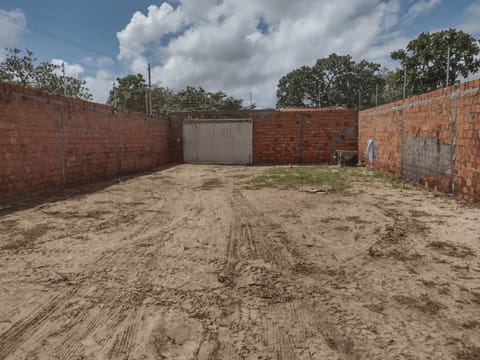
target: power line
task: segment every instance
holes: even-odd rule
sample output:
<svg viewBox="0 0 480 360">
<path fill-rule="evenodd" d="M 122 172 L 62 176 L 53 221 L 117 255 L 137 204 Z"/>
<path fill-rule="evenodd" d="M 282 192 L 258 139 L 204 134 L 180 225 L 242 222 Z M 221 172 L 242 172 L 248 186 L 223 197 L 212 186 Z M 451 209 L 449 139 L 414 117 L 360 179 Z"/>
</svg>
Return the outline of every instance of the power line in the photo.
<svg viewBox="0 0 480 360">
<path fill-rule="evenodd" d="M 68 45 L 74 47 L 93 53 L 97 55 L 104 56 L 111 58 L 111 56 L 104 53 L 83 45 L 64 37 L 60 36 L 48 31 L 42 29 L 37 26 L 29 26 L 29 30 L 37 33 L 46 37 Z M 21 23 L 16 19 L 4 13 L 0 12 L 0 16 L 5 18 L 11 23 L 20 27 L 24 28 L 26 26 L 22 23 Z"/>
</svg>

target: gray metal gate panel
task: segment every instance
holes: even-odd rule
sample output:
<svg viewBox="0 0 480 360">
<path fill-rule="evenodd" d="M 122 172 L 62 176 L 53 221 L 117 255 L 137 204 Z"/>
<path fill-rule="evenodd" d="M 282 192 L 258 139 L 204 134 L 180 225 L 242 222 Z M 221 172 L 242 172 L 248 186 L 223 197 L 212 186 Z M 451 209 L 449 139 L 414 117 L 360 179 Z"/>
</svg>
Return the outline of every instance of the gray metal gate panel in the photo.
<svg viewBox="0 0 480 360">
<path fill-rule="evenodd" d="M 229 164 L 250 164 L 252 161 L 253 142 L 252 137 L 252 119 L 195 119 L 193 120 L 185 120 L 183 128 L 184 140 L 184 161 L 188 163 L 206 163 Z"/>
</svg>

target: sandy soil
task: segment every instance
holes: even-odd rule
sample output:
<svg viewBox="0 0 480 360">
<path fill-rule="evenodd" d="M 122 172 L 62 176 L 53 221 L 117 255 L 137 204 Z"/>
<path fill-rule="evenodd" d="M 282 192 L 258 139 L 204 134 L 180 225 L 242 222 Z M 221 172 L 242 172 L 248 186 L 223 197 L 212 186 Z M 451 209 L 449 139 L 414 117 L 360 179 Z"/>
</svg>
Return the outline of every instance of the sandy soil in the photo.
<svg viewBox="0 0 480 360">
<path fill-rule="evenodd" d="M 412 189 L 395 189 L 379 180 L 357 184 L 342 194 L 309 193 L 296 189 L 254 189 L 249 184 L 249 177 L 264 171 L 258 167 L 181 166 L 99 187 L 91 186 L 64 198 L 51 198 L 22 209 L 4 210 L 0 218 L 0 359 L 312 359 L 480 359 L 480 208 L 468 206 L 434 194 Z"/>
</svg>

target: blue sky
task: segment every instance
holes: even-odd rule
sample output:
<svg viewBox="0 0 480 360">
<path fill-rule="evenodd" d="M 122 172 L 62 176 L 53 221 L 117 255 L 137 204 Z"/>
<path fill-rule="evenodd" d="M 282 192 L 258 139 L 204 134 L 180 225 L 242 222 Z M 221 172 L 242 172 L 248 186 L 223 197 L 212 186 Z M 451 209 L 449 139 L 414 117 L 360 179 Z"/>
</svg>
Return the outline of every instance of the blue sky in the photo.
<svg viewBox="0 0 480 360">
<path fill-rule="evenodd" d="M 254 95 L 254 100 L 261 107 L 274 106 L 276 84 L 281 76 L 298 66 L 314 64 L 315 60 L 332 52 L 352 54 L 356 59 L 365 58 L 391 67 L 396 65 L 389 59 L 390 51 L 403 47 L 420 33 L 453 27 L 466 30 L 477 38 L 480 34 L 480 0 L 384 0 L 294 0 L 178 0 L 169 2 L 138 0 L 87 0 L 77 1 L 43 0 L 1 0 L 0 5 L 0 47 L 30 48 L 40 61 L 65 60 L 72 75 L 86 79 L 97 101 L 103 102 L 114 78 L 128 73 L 145 72 L 147 62 L 152 62 L 154 82 L 176 89 L 189 85 L 202 86 L 211 91 L 223 90 L 235 96 L 247 99 L 251 91 Z"/>
</svg>

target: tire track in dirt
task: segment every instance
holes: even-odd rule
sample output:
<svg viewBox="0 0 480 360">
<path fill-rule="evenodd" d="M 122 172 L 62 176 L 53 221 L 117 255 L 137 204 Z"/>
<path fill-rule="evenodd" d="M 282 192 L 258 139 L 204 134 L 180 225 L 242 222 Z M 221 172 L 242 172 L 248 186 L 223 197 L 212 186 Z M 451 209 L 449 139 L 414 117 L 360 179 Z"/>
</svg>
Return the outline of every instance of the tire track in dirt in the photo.
<svg viewBox="0 0 480 360">
<path fill-rule="evenodd" d="M 157 239 L 168 230 L 160 229 L 152 234 L 148 234 L 149 229 L 158 227 L 159 212 L 158 204 L 154 204 L 145 213 L 140 223 L 131 224 L 127 234 L 123 233 L 121 238 L 135 240 L 126 244 L 122 244 L 114 249 L 110 249 L 103 252 L 83 271 L 75 276 L 81 280 L 73 286 L 65 286 L 62 282 L 50 285 L 66 295 L 57 298 L 53 304 L 49 304 L 33 314 L 20 319 L 11 325 L 0 337 L 0 358 L 5 358 L 16 351 L 29 334 L 36 339 L 38 344 L 45 339 L 49 339 L 50 352 L 63 359 L 71 359 L 78 355 L 83 340 L 90 337 L 98 344 L 104 343 L 116 333 L 117 329 L 129 312 L 134 311 L 133 307 L 118 306 L 114 304 L 125 299 L 125 294 L 133 294 L 130 289 L 121 290 L 125 286 L 107 287 L 91 294 L 90 290 L 91 284 L 99 285 L 112 280 L 111 270 L 117 267 L 119 261 L 125 261 L 123 254 L 127 249 L 144 249 L 141 245 L 153 238 Z M 70 330 L 63 336 L 59 338 L 57 334 L 43 333 L 35 333 L 45 321 L 53 322 L 62 326 L 62 320 L 57 320 L 65 311 L 67 298 L 86 298 L 94 305 L 86 309 L 75 319 L 73 324 L 69 324 Z M 128 267 L 121 270 L 140 274 L 137 283 L 144 283 L 148 275 L 149 267 L 143 267 L 135 261 L 130 261 Z M 162 214 L 169 213 L 168 209 L 164 210 L 168 202 L 160 202 Z M 170 204 L 174 204 L 177 197 L 171 195 Z M 168 219 L 161 217 L 162 223 L 168 223 Z M 138 257 L 142 252 L 134 255 Z M 176 224 L 182 219 L 177 219 Z M 97 304 L 103 304 L 99 308 Z M 132 330 L 129 336 L 133 336 Z"/>
<path fill-rule="evenodd" d="M 229 271 L 233 271 L 236 265 L 241 261 L 248 259 L 262 259 L 274 265 L 279 269 L 289 269 L 292 265 L 292 255 L 282 243 L 281 238 L 284 234 L 281 230 L 281 225 L 269 220 L 266 215 L 256 208 L 242 195 L 240 190 L 234 190 L 232 197 L 232 206 L 234 210 L 234 217 L 229 236 L 227 240 L 226 257 Z"/>
<path fill-rule="evenodd" d="M 130 309 L 126 307 L 110 308 L 106 309 L 102 307 L 96 307 L 94 311 L 90 311 L 84 315 L 79 323 L 64 335 L 63 339 L 56 348 L 54 352 L 59 359 L 67 360 L 76 358 L 81 353 L 80 350 L 84 347 L 83 342 L 89 338 L 94 339 L 96 344 L 102 345 L 106 340 L 111 338 L 116 327 L 124 320 Z"/>
<path fill-rule="evenodd" d="M 98 287 L 101 282 L 109 282 L 112 278 L 107 274 L 111 268 L 118 268 L 120 272 L 125 271 L 129 273 L 138 274 L 135 281 L 127 288 L 128 284 L 106 287 L 91 298 L 94 303 L 101 303 L 86 311 L 80 320 L 76 323 L 71 332 L 64 337 L 54 351 L 61 359 L 72 359 L 82 352 L 81 343 L 90 337 L 100 347 L 100 351 L 106 353 L 106 358 L 121 358 L 132 349 L 136 327 L 131 325 L 123 325 L 126 319 L 134 316 L 143 300 L 152 287 L 148 285 L 148 279 L 153 269 L 152 265 L 155 260 L 155 254 L 162 246 L 162 241 L 165 241 L 165 234 L 175 229 L 182 220 L 182 218 L 171 222 L 166 228 L 161 228 L 154 232 L 146 232 L 152 228 L 159 213 L 149 212 L 149 214 L 141 225 L 129 233 L 142 234 L 127 245 L 109 252 L 99 260 L 84 278 L 89 279 L 96 279 L 95 283 Z M 87 280 L 83 287 L 77 291 L 78 295 L 89 292 Z M 148 250 L 154 241 L 158 241 L 153 252 Z M 132 257 L 126 259 L 122 254 L 129 253 Z M 126 260 L 129 264 L 122 264 Z M 112 344 L 111 339 L 116 339 Z M 119 303 L 124 305 L 114 305 Z"/>
<path fill-rule="evenodd" d="M 125 358 L 132 349 L 135 341 L 136 327 L 123 319 L 133 318 L 138 311 L 146 296 L 158 295 L 152 293 L 152 288 L 149 284 L 149 278 L 155 271 L 155 264 L 159 253 L 163 247 L 163 243 L 169 239 L 169 234 L 173 232 L 184 223 L 185 219 L 189 217 L 198 210 L 194 207 L 189 207 L 188 211 L 182 216 L 176 218 L 164 219 L 166 226 L 159 228 L 155 231 L 148 231 L 158 217 L 158 213 L 154 213 L 145 221 L 143 225 L 135 229 L 135 233 L 141 234 L 126 246 L 110 252 L 92 269 L 97 273 L 96 284 L 111 280 L 107 275 L 105 279 L 103 269 L 118 268 L 129 273 L 136 274 L 135 281 L 131 282 L 130 288 L 124 289 L 127 284 L 118 287 L 108 288 L 95 295 L 92 300 L 102 302 L 101 310 L 88 310 L 79 324 L 76 324 L 73 333 L 66 336 L 61 346 L 56 349 L 56 353 L 60 354 L 66 359 L 70 359 L 77 354 L 82 353 L 82 348 L 76 345 L 90 338 L 94 339 L 96 344 L 103 345 L 100 351 L 105 354 L 105 358 Z M 116 308 L 108 308 L 108 305 L 119 303 L 127 304 Z M 171 214 L 178 213 L 171 209 L 165 209 Z M 126 258 L 121 256 L 119 252 L 130 255 Z M 88 278 L 95 278 L 95 274 L 84 276 Z M 107 339 L 117 339 L 112 342 Z M 78 331 L 79 327 L 84 331 Z M 121 263 L 126 260 L 127 264 Z"/>
<path fill-rule="evenodd" d="M 0 358 L 4 359 L 10 354 L 24 341 L 39 328 L 42 323 L 59 308 L 60 296 L 56 296 L 47 301 L 47 303 L 25 318 L 15 323 L 0 336 Z"/>
<path fill-rule="evenodd" d="M 232 196 L 232 204 L 234 215 L 226 246 L 226 261 L 224 273 L 228 281 L 224 282 L 232 288 L 230 296 L 237 299 L 239 309 L 233 312 L 239 314 L 231 317 L 229 327 L 220 331 L 221 343 L 218 359 L 229 358 L 247 358 L 250 350 L 255 348 L 255 353 L 262 354 L 267 358 L 273 357 L 278 360 L 298 359 L 299 355 L 296 349 L 307 333 L 307 313 L 311 310 L 300 306 L 293 300 L 297 297 L 301 297 L 302 291 L 293 279 L 296 261 L 300 261 L 300 254 L 289 242 L 288 235 L 280 225 L 267 216 L 244 197 L 240 190 L 234 189 Z M 287 331 L 294 321 L 298 326 L 299 336 L 294 336 Z M 252 310 L 256 315 L 252 317 L 243 314 L 251 314 Z"/>
<path fill-rule="evenodd" d="M 132 324 L 127 326 L 124 330 L 118 333 L 111 349 L 108 354 L 108 359 L 115 360 L 122 360 L 129 359 L 133 349 L 134 342 L 134 338 L 136 334 L 137 330 L 136 324 Z"/>
</svg>

